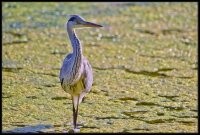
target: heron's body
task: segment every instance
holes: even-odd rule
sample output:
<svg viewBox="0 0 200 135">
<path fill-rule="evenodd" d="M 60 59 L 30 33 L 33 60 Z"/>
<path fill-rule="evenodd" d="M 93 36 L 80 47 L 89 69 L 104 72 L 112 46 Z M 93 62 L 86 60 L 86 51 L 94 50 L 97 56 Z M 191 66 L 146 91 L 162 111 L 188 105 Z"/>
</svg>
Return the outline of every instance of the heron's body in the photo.
<svg viewBox="0 0 200 135">
<path fill-rule="evenodd" d="M 65 92 L 66 92 L 73 96 L 73 100 L 74 106 L 77 106 L 78 98 L 79 95 L 79 103 L 81 103 L 82 99 L 86 94 L 87 93 L 91 90 L 91 88 L 93 81 L 92 69 L 87 59 L 83 56 L 80 61 L 80 65 L 78 63 L 77 66 L 79 65 L 77 68 L 75 63 L 74 66 L 70 67 L 71 68 L 75 68 L 75 71 L 73 71 L 69 72 L 69 67 L 68 65 L 71 65 L 72 58 L 70 57 L 65 59 L 63 63 L 63 65 L 61 69 L 60 76 L 61 85 Z"/>
<path fill-rule="evenodd" d="M 77 15 L 72 15 L 66 25 L 67 27 L 67 31 L 73 48 L 73 52 L 67 55 L 63 62 L 63 64 L 60 71 L 60 79 L 61 85 L 65 92 L 69 93 L 72 97 L 73 109 L 73 120 L 74 128 L 77 128 L 76 124 L 78 111 L 78 106 L 81 102 L 83 98 L 91 89 L 93 81 L 93 77 L 91 65 L 90 65 L 88 60 L 84 57 L 82 51 L 82 47 L 76 35 L 74 30 L 75 28 L 86 27 L 102 27 L 102 26 L 88 22 L 87 23 L 84 19 Z"/>
</svg>

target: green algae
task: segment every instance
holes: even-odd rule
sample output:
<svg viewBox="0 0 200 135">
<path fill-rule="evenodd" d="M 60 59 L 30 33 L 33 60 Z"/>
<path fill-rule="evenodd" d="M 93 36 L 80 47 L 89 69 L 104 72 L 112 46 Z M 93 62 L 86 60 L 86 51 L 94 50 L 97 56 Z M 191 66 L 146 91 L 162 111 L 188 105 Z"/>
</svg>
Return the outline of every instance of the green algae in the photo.
<svg viewBox="0 0 200 135">
<path fill-rule="evenodd" d="M 197 132 L 197 53 L 197 3 L 145 3 L 141 4 L 127 3 L 65 3 L 61 2 L 55 3 L 31 3 L 27 2 L 23 3 L 3 2 L 2 15 L 2 35 L 3 40 L 2 53 L 2 127 L 3 131 L 10 131 L 27 127 L 31 127 L 35 132 L 64 132 L 72 128 L 72 106 L 71 96 L 63 91 L 58 78 L 61 65 L 65 55 L 72 50 L 64 25 L 66 21 L 65 14 L 80 14 L 87 20 L 101 24 L 105 28 L 97 29 L 86 29 L 78 30 L 77 33 L 83 45 L 83 53 L 89 60 L 93 68 L 94 82 L 91 92 L 87 95 L 79 108 L 78 124 L 80 127 L 80 132 L 99 132 L 103 133 L 108 132 L 129 132 L 133 133 L 138 132 Z M 47 129 L 46 125 L 52 125 Z M 37 131 L 38 125 L 41 129 Z"/>
</svg>

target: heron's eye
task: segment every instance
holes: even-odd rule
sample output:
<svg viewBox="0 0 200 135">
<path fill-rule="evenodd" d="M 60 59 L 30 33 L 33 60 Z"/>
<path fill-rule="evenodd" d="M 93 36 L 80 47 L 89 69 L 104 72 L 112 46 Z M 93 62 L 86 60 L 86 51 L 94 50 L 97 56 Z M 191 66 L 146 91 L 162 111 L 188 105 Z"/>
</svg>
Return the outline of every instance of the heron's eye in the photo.
<svg viewBox="0 0 200 135">
<path fill-rule="evenodd" d="M 71 21 L 75 21 L 77 19 L 75 17 L 71 17 L 68 21 L 68 22 Z"/>
</svg>

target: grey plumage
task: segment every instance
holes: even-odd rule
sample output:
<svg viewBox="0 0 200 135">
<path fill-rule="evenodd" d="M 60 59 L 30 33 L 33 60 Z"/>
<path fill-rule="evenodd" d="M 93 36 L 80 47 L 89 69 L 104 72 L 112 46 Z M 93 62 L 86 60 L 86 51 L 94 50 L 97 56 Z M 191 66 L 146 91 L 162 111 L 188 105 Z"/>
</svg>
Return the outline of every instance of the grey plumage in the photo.
<svg viewBox="0 0 200 135">
<path fill-rule="evenodd" d="M 71 15 L 71 17 L 67 23 L 66 24 L 67 32 L 73 48 L 73 53 L 68 54 L 65 58 L 62 65 L 60 72 L 60 76 L 59 76 L 62 88 L 64 89 L 64 91 L 70 94 L 72 98 L 73 108 L 73 119 L 74 129 L 77 128 L 77 124 L 76 124 L 78 112 L 78 106 L 81 102 L 84 96 L 90 91 L 92 86 L 93 80 L 92 68 L 87 59 L 83 56 L 82 49 L 80 42 L 75 33 L 75 28 L 92 27 L 103 27 L 100 25 L 89 22 L 86 22 L 83 18 L 77 15 Z"/>
</svg>

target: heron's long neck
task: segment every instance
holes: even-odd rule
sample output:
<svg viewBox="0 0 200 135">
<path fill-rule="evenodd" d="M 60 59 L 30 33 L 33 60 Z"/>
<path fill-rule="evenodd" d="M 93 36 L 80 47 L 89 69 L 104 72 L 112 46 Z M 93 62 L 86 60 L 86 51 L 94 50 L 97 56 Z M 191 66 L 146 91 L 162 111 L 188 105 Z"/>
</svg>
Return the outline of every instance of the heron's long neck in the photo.
<svg viewBox="0 0 200 135">
<path fill-rule="evenodd" d="M 70 40 L 73 48 L 73 54 L 75 57 L 79 55 L 79 54 L 82 55 L 82 48 L 78 39 L 75 32 L 72 28 L 67 27 L 67 29 L 69 37 Z"/>
<path fill-rule="evenodd" d="M 82 48 L 80 43 L 76 35 L 74 30 L 72 28 L 68 27 L 67 28 L 68 34 L 73 48 L 73 52 L 72 56 L 73 62 L 72 72 L 71 72 L 74 79 L 76 80 L 77 76 L 77 75 L 79 76 L 77 73 L 79 73 L 78 70 L 79 70 L 81 66 L 82 58 L 83 57 L 82 54 Z"/>
</svg>

